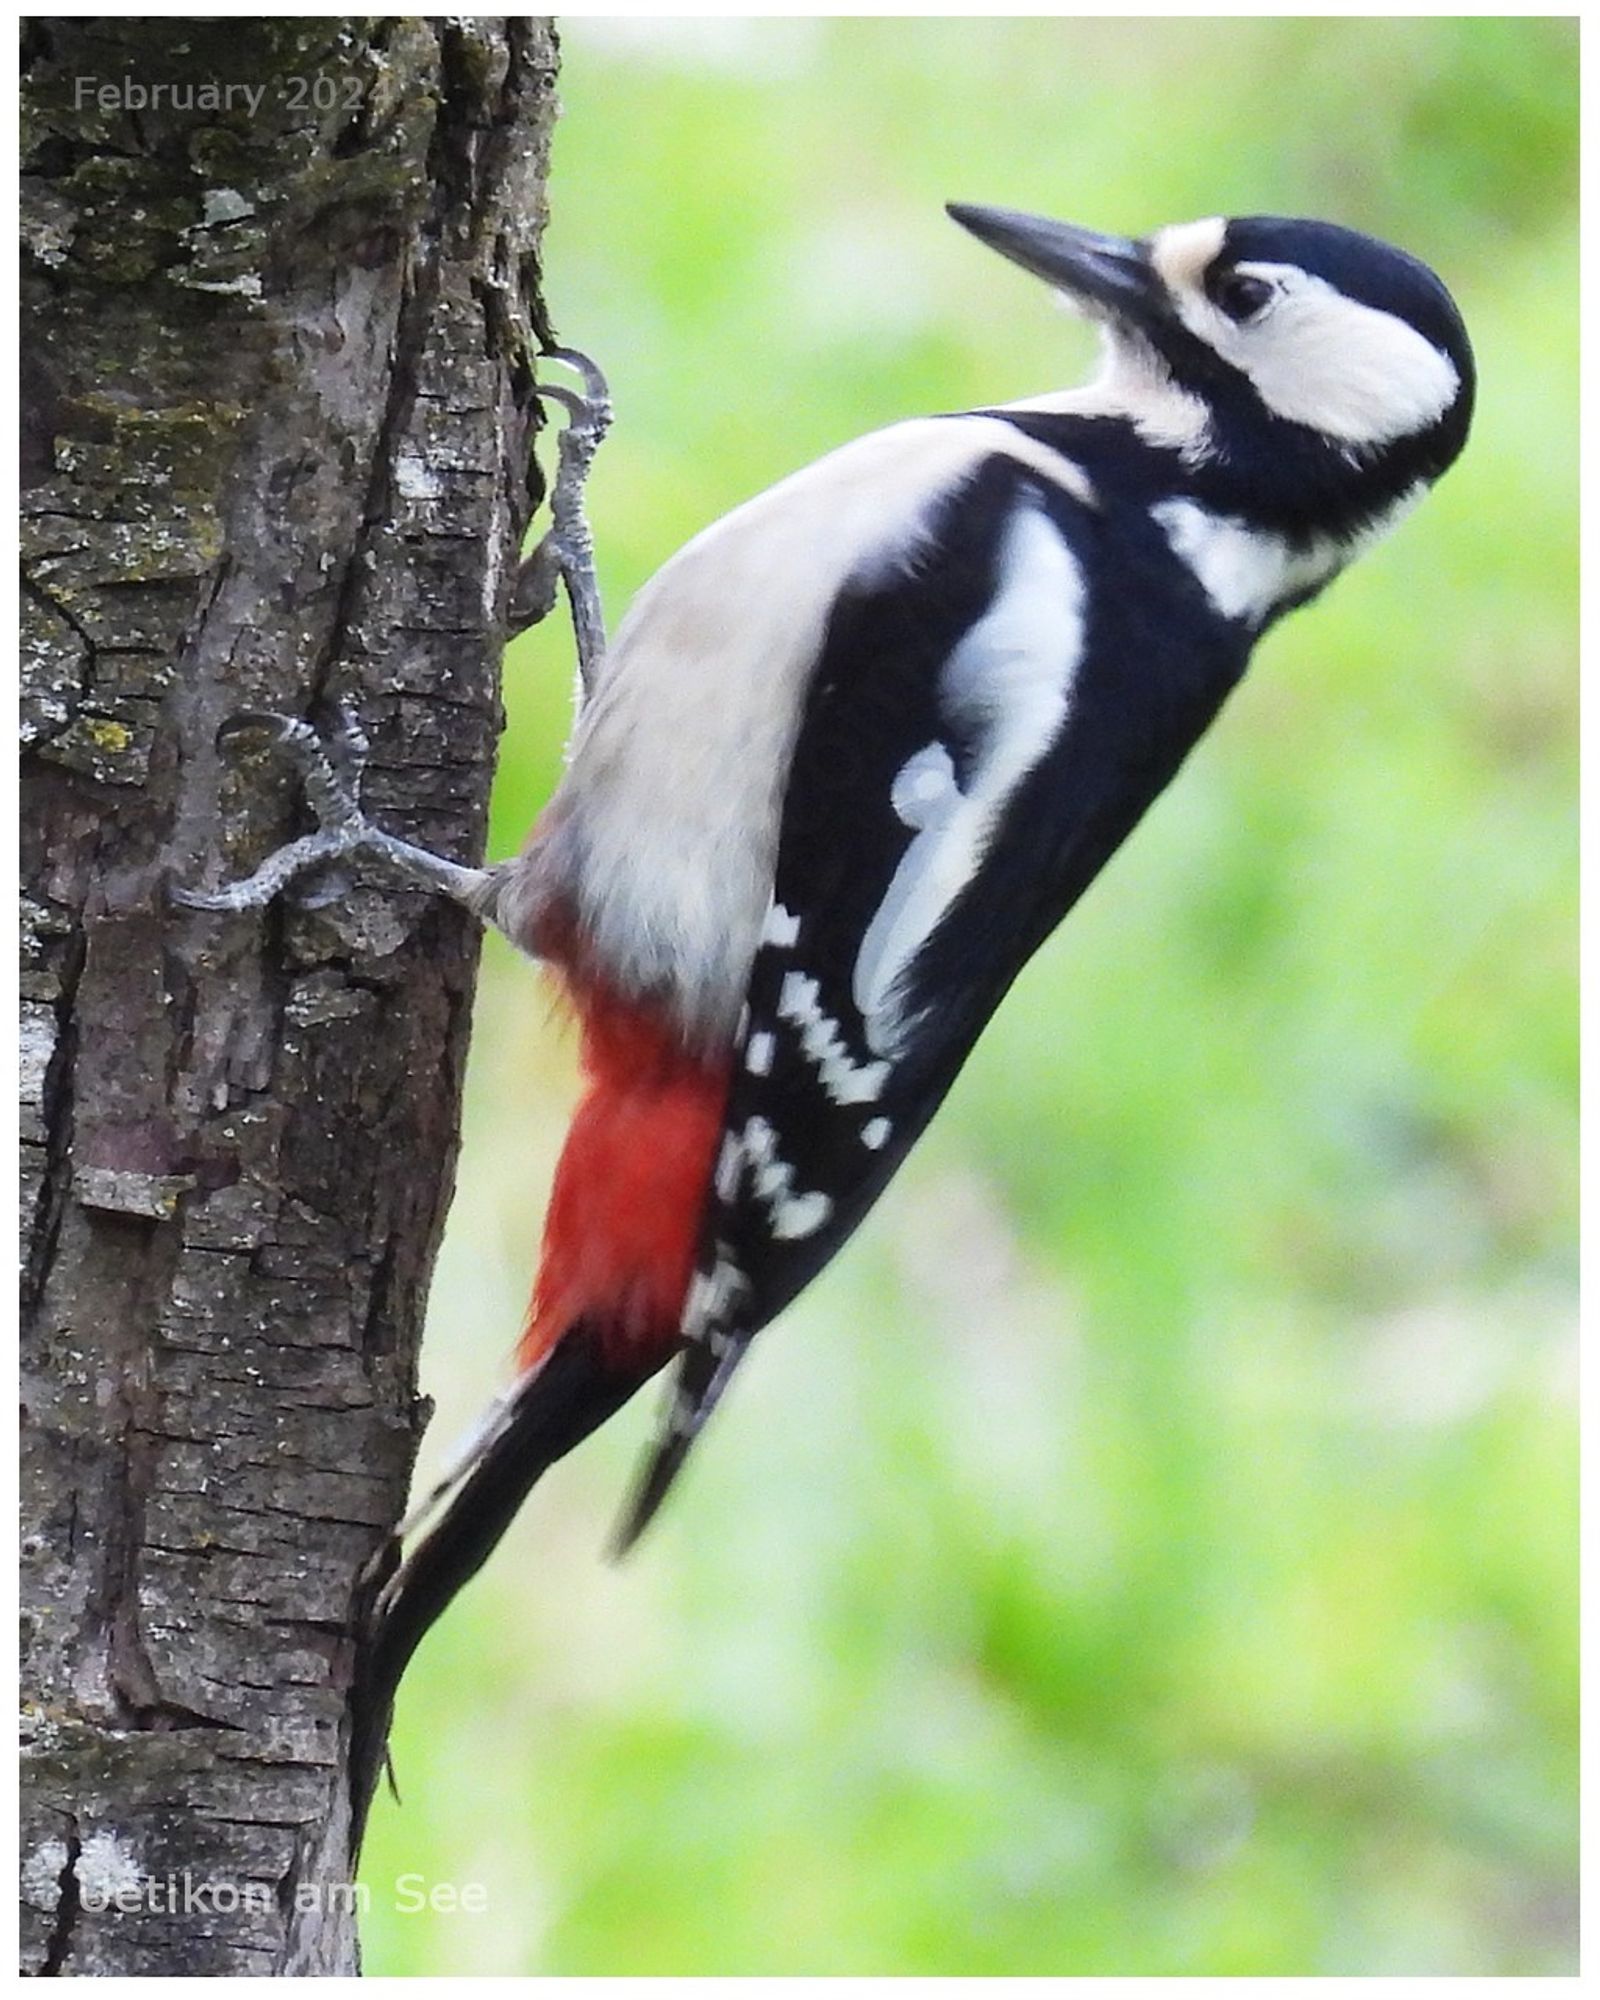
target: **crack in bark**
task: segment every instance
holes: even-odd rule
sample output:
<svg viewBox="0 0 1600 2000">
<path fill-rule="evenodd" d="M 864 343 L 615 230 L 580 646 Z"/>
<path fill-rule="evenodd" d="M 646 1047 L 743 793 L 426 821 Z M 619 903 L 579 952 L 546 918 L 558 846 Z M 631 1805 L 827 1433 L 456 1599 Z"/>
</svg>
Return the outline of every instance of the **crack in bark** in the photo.
<svg viewBox="0 0 1600 2000">
<path fill-rule="evenodd" d="M 81 1909 L 81 1893 L 77 1872 L 82 1846 L 77 1823 L 73 1818 L 66 1839 L 66 1856 L 57 1881 L 57 1900 L 39 1976 L 61 1976 L 71 1948 L 72 1938 Z"/>
<path fill-rule="evenodd" d="M 43 1085 L 41 1110 L 44 1132 L 42 1172 L 26 1240 L 21 1291 L 21 1313 L 26 1321 L 36 1309 L 55 1250 L 72 1178 L 72 1143 L 74 1128 L 71 1081 L 76 1051 L 74 1004 L 84 962 L 81 932 L 74 931 L 57 975 L 59 989 L 54 1010 L 56 1026 L 55 1040 Z"/>
</svg>

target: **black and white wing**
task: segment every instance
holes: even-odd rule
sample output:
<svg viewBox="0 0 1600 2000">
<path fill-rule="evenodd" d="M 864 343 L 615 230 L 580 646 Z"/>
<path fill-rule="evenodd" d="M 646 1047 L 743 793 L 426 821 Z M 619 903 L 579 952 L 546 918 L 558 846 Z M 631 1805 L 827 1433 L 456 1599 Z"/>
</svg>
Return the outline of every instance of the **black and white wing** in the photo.
<svg viewBox="0 0 1600 2000">
<path fill-rule="evenodd" d="M 1156 662 L 1153 688 L 1121 656 L 1133 639 L 1095 609 L 1103 536 L 1092 505 L 1013 459 L 996 454 L 951 497 L 916 560 L 916 571 L 855 581 L 836 600 L 804 711 L 782 813 L 773 897 L 753 967 L 699 1262 L 685 1311 L 685 1348 L 667 1426 L 621 1534 L 624 1548 L 651 1517 L 749 1341 L 832 1257 L 877 1198 L 942 1100 L 984 1025 L 1020 969 L 1097 872 L 1205 726 L 1225 687 L 1195 701 L 1196 675 Z"/>
</svg>

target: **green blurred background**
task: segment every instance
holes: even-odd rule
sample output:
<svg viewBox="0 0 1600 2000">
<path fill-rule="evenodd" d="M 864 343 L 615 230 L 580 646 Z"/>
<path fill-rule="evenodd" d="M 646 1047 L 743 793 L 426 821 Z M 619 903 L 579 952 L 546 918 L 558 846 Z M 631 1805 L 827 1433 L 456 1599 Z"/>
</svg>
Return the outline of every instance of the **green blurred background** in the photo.
<svg viewBox="0 0 1600 2000">
<path fill-rule="evenodd" d="M 655 1413 L 649 1394 L 542 1485 L 492 1565 L 417 1658 L 393 1738 L 405 1805 L 381 1804 L 367 1854 L 369 1970 L 382 1973 L 1560 1973 L 1575 1969 L 1574 1029 L 1576 29 L 1570 21 L 1406 19 L 568 21 L 546 284 L 561 330 L 607 366 L 620 413 L 591 490 L 610 614 L 698 526 L 840 440 L 903 415 L 1000 400 L 1079 379 L 1091 337 L 941 216 L 945 197 L 1011 204 L 1128 232 L 1216 211 L 1322 214 L 1398 240 L 1437 265 L 1460 299 L 1480 357 L 1480 418 L 1463 464 L 1391 542 L 1269 639 L 1217 729 L 1002 1009 L 933 1130 L 851 1248 L 760 1343 L 664 1520 L 624 1567 L 602 1549 Z M 460 1189 L 435 1289 L 424 1375 L 440 1406 L 423 1465 L 432 1467 L 502 1376 L 534 1267 L 542 1204 L 572 1089 L 572 1053 L 532 972 L 491 938 L 479 1002 Z M 492 851 L 511 851 L 553 783 L 567 720 L 571 640 L 558 618 L 511 657 Z M 486 1914 L 403 1914 L 393 1884 L 402 1874 L 487 1887 Z"/>
</svg>

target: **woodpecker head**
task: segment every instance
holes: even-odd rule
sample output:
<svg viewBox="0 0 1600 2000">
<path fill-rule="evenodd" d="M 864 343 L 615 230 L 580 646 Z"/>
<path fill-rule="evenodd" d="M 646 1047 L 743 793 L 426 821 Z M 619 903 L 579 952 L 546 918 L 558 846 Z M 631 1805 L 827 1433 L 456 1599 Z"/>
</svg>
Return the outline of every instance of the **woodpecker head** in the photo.
<svg viewBox="0 0 1600 2000">
<path fill-rule="evenodd" d="M 1142 408 L 1150 414 L 1149 434 L 1260 497 L 1262 513 L 1305 512 L 1307 525 L 1353 526 L 1447 470 L 1465 443 L 1474 395 L 1474 361 L 1461 317 L 1441 281 L 1418 260 L 1380 241 L 1329 223 L 1266 217 L 1216 218 L 1165 228 L 1137 241 L 1109 236 L 1009 210 L 951 204 L 949 214 L 982 241 L 1047 281 L 1072 307 L 1105 327 L 1108 360 L 1101 380 L 1138 424 Z"/>
</svg>

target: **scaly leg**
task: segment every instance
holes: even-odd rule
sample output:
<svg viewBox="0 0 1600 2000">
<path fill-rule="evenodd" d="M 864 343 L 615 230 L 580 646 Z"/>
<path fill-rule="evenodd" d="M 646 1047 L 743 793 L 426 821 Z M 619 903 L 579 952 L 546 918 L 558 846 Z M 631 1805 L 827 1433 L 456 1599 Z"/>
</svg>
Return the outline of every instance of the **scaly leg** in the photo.
<svg viewBox="0 0 1600 2000">
<path fill-rule="evenodd" d="M 358 854 L 378 859 L 412 885 L 446 895 L 492 922 L 498 871 L 466 868 L 381 831 L 366 818 L 360 803 L 360 784 L 369 745 L 351 713 L 340 707 L 337 725 L 325 742 L 304 720 L 249 711 L 230 719 L 227 730 L 255 727 L 271 730 L 275 746 L 297 766 L 318 825 L 317 831 L 278 849 L 249 877 L 210 892 L 175 887 L 172 899 L 187 908 L 234 913 L 264 906 L 306 870 Z M 550 497 L 552 526 L 519 574 L 512 605 L 513 632 L 538 621 L 553 605 L 558 585 L 565 586 L 571 608 L 578 659 L 580 701 L 594 689 L 605 656 L 605 631 L 593 558 L 593 543 L 583 504 L 585 480 L 613 416 L 606 383 L 600 368 L 573 349 L 550 349 L 548 357 L 572 368 L 583 379 L 583 393 L 558 385 L 536 384 L 538 395 L 560 403 L 568 413 Z"/>
<path fill-rule="evenodd" d="M 597 683 L 605 652 L 605 628 L 594 564 L 593 540 L 584 508 L 584 487 L 596 453 L 611 424 L 612 411 L 607 384 L 598 366 L 573 349 L 551 349 L 548 357 L 569 366 L 583 379 L 583 393 L 555 384 L 536 384 L 539 397 L 559 403 L 569 415 L 560 437 L 557 469 L 550 493 L 551 528 L 519 572 L 512 605 L 512 629 L 520 632 L 541 619 L 553 605 L 558 582 L 565 585 L 572 616 L 578 657 L 580 701 L 590 694 Z"/>
<path fill-rule="evenodd" d="M 291 761 L 300 774 L 308 802 L 318 822 L 317 830 L 278 849 L 249 877 L 210 892 L 175 887 L 172 898 L 184 907 L 219 912 L 238 912 L 263 907 L 307 869 L 360 854 L 378 859 L 412 885 L 449 896 L 483 918 L 492 915 L 495 871 L 465 867 L 381 831 L 367 819 L 360 802 L 360 785 L 368 754 L 368 741 L 351 713 L 340 706 L 336 725 L 325 742 L 310 724 L 300 719 L 247 710 L 223 725 L 230 734 L 249 727 L 271 731 L 272 746 Z"/>
</svg>

